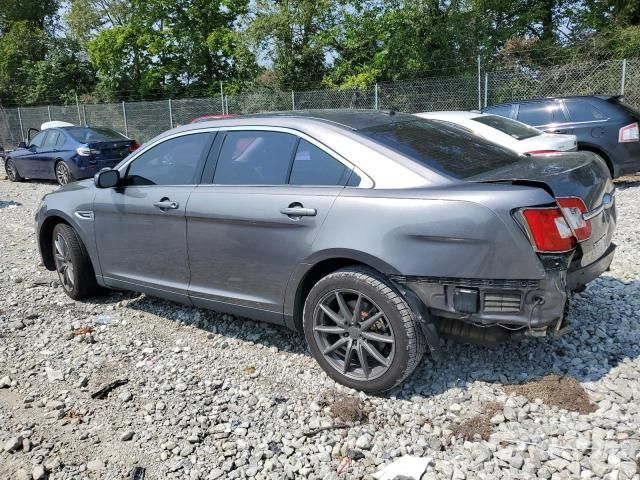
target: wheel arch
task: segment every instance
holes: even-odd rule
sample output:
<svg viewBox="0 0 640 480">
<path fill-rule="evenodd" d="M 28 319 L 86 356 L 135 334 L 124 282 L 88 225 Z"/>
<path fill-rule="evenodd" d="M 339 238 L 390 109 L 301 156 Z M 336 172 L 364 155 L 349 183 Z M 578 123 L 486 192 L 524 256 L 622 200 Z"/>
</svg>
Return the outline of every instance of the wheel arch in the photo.
<svg viewBox="0 0 640 480">
<path fill-rule="evenodd" d="M 291 279 L 287 290 L 284 307 L 285 321 L 290 328 L 302 332 L 302 313 L 305 301 L 312 287 L 323 277 L 333 272 L 346 267 L 355 266 L 367 267 L 383 275 L 399 273 L 396 269 L 385 262 L 371 255 L 356 251 L 340 249 L 319 253 L 298 266 Z"/>
<path fill-rule="evenodd" d="M 606 163 L 613 178 L 615 173 L 615 168 L 610 158 L 604 151 L 601 147 L 590 143 L 582 142 L 578 141 L 578 151 L 588 151 L 596 154 L 602 157 Z"/>
</svg>

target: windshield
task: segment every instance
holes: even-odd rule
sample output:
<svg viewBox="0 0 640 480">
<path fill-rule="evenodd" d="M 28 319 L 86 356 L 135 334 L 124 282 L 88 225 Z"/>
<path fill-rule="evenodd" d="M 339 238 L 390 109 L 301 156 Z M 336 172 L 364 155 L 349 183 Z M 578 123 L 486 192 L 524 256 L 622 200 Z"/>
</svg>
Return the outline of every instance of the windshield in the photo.
<svg viewBox="0 0 640 480">
<path fill-rule="evenodd" d="M 121 141 L 128 140 L 128 138 L 109 128 L 95 127 L 70 127 L 65 129 L 66 132 L 70 134 L 73 139 L 79 142 L 84 143 L 112 141 Z"/>
<path fill-rule="evenodd" d="M 382 125 L 362 130 L 359 132 L 374 140 L 408 157 L 421 164 L 437 171 L 457 178 L 464 179 L 487 172 L 518 162 L 521 158 L 511 151 L 490 142 L 478 136 L 468 133 L 462 129 L 449 126 L 445 123 L 426 120 L 416 120 Z"/>
<path fill-rule="evenodd" d="M 523 140 L 541 135 L 542 132 L 525 124 L 506 118 L 494 115 L 487 115 L 473 118 L 471 120 L 475 121 L 496 129 L 518 140 Z"/>
</svg>

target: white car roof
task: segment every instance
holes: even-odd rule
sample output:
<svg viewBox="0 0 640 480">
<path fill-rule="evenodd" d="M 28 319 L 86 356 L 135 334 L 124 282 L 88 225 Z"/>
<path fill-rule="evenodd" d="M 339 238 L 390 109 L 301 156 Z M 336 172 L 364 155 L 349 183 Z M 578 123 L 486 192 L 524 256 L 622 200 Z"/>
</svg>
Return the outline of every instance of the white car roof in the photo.
<svg viewBox="0 0 640 480">
<path fill-rule="evenodd" d="M 68 122 L 53 120 L 55 121 L 51 121 L 45 122 L 41 124 L 41 129 L 39 130 L 46 130 L 44 129 L 63 127 L 74 126 L 74 124 Z"/>
</svg>

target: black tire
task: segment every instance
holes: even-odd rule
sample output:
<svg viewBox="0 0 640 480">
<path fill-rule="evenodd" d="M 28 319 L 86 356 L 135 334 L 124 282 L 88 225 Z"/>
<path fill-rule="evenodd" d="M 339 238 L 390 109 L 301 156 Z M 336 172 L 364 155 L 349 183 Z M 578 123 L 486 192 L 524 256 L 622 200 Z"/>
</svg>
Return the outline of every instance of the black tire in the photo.
<svg viewBox="0 0 640 480">
<path fill-rule="evenodd" d="M 72 227 L 64 223 L 60 223 L 54 227 L 52 235 L 52 250 L 59 279 L 65 293 L 74 300 L 80 300 L 94 295 L 99 291 L 92 265 L 88 254 L 83 244 Z"/>
<path fill-rule="evenodd" d="M 12 159 L 7 159 L 5 163 L 5 171 L 9 180 L 13 182 L 22 182 L 24 179 L 19 173 Z"/>
<path fill-rule="evenodd" d="M 409 306 L 393 285 L 382 275 L 368 268 L 349 267 L 334 272 L 321 279 L 310 291 L 305 302 L 303 313 L 303 329 L 311 354 L 330 377 L 343 385 L 369 393 L 378 393 L 395 387 L 408 377 L 419 364 L 426 349 L 426 343 L 416 319 Z M 338 324 L 327 312 L 328 307 L 335 316 L 343 318 L 351 316 L 353 323 L 349 328 L 338 333 L 332 332 Z M 336 344 L 345 341 L 343 354 L 342 346 L 328 354 L 326 352 Z M 343 296 L 342 305 L 348 307 L 348 315 L 343 315 L 338 296 Z M 367 320 L 374 320 L 378 313 L 383 312 L 376 323 L 366 327 Z M 338 312 L 331 307 L 331 301 L 338 305 Z M 375 338 L 385 338 L 384 342 L 377 344 Z M 369 353 L 372 344 L 376 348 L 373 353 Z M 387 366 L 376 359 L 385 359 Z M 356 348 L 355 353 L 348 353 L 352 348 Z M 364 372 L 370 368 L 369 376 Z M 387 343 L 391 337 L 393 343 Z M 373 375 L 377 367 L 378 373 Z M 365 357 L 364 363 L 361 356 Z M 348 357 L 348 363 L 344 361 Z"/>
<path fill-rule="evenodd" d="M 55 164 L 54 171 L 56 178 L 57 182 L 61 185 L 65 185 L 76 180 L 67 164 L 61 160 Z"/>
</svg>

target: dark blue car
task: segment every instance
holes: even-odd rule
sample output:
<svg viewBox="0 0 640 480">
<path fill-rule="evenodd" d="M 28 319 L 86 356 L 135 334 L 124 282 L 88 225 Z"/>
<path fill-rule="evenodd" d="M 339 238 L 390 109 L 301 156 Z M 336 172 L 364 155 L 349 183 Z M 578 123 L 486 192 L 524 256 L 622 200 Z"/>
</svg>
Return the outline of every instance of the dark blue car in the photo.
<svg viewBox="0 0 640 480">
<path fill-rule="evenodd" d="M 482 110 L 484 112 L 511 118 L 538 128 L 549 133 L 573 134 L 577 136 L 579 150 L 590 151 L 601 157 L 608 165 L 613 178 L 640 171 L 640 134 L 639 130 L 640 112 L 622 101 L 622 96 L 571 96 L 526 100 L 490 106 Z"/>
<path fill-rule="evenodd" d="M 41 179 L 56 180 L 62 185 L 80 179 L 91 177 L 103 168 L 114 166 L 139 146 L 136 142 L 108 128 L 94 127 L 68 126 L 69 127 L 49 128 L 38 133 L 29 141 L 28 145 L 23 142 L 7 156 L 5 167 L 8 178 L 15 183 L 24 179 Z"/>
</svg>

